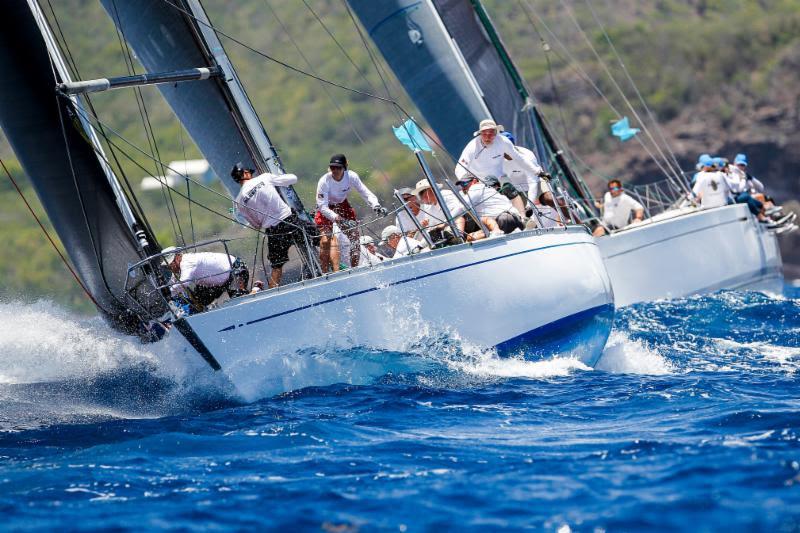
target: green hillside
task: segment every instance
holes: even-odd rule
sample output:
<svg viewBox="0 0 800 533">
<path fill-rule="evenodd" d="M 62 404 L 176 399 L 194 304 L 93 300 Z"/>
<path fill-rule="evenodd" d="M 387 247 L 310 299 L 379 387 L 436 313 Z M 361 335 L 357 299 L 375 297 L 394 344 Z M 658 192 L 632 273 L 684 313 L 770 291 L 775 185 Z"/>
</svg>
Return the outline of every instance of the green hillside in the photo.
<svg viewBox="0 0 800 533">
<path fill-rule="evenodd" d="M 554 128 L 579 155 L 578 168 L 596 188 L 608 174 L 636 182 L 660 179 L 656 166 L 634 142 L 622 145 L 608 134 L 608 124 L 617 116 L 582 77 L 587 74 L 621 113 L 632 116 L 587 43 L 595 47 L 629 97 L 635 98 L 594 17 L 602 22 L 642 93 L 662 123 L 665 134 L 684 168 L 690 168 L 699 152 L 733 153 L 748 150 L 755 169 L 783 200 L 800 196 L 800 151 L 798 79 L 800 75 L 800 5 L 796 1 L 664 0 L 593 2 L 594 14 L 585 2 L 488 0 L 484 3 Z M 396 100 L 404 110 L 421 119 L 390 73 L 377 72 L 341 0 L 208 0 L 203 3 L 217 28 L 254 50 L 223 36 L 222 40 L 287 168 L 300 176 L 299 191 L 307 206 L 313 204 L 313 189 L 331 153 L 343 151 L 373 189 L 386 199 L 392 185 L 413 184 L 419 177 L 414 157 L 393 138 L 390 128 L 404 118 L 399 108 L 363 93 Z M 29 299 L 44 296 L 87 311 L 91 308 L 5 176 L 0 175 L 0 234 L 13 252 L 0 257 L 0 297 Z M 59 0 L 51 3 L 82 79 L 128 74 L 125 52 L 110 19 L 96 0 Z M 192 227 L 174 228 L 168 216 L 163 193 L 139 193 L 162 244 L 197 235 L 250 235 L 230 222 L 192 207 Z M 195 147 L 154 87 L 141 92 L 162 161 L 199 157 Z M 104 122 L 149 154 L 142 114 L 132 90 L 97 95 L 93 100 Z M 146 156 L 129 149 L 133 161 L 122 164 L 131 183 L 164 171 Z M 41 209 L 6 141 L 0 136 L 0 154 L 41 216 Z M 225 198 L 196 189 L 191 194 L 224 214 L 231 205 Z M 283 67 L 276 59 L 360 93 L 326 84 Z M 176 195 L 172 200 L 186 221 L 191 205 Z M 449 158 L 442 153 L 432 162 L 450 169 Z M 586 37 L 568 16 L 573 11 Z M 542 37 L 551 50 L 544 53 Z"/>
</svg>

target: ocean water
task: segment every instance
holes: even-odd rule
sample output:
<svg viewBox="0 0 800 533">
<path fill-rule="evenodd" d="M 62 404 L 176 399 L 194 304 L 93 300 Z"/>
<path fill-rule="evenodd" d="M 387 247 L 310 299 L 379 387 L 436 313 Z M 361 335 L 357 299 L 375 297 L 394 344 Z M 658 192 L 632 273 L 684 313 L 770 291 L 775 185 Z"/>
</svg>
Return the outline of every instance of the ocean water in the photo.
<svg viewBox="0 0 800 533">
<path fill-rule="evenodd" d="M 48 303 L 0 302 L 0 530 L 282 529 L 337 532 L 380 531 L 533 529 L 549 531 L 730 530 L 800 530 L 800 289 L 789 286 L 783 299 L 750 292 L 731 292 L 634 306 L 618 312 L 612 337 L 596 370 L 568 358 L 533 363 L 443 348 L 418 369 L 399 371 L 391 361 L 410 354 L 340 353 L 329 356 L 387 364 L 385 375 L 371 384 L 310 387 L 245 403 L 199 365 L 188 362 L 168 343 L 146 346 L 109 332 L 98 320 L 81 319 Z"/>
</svg>

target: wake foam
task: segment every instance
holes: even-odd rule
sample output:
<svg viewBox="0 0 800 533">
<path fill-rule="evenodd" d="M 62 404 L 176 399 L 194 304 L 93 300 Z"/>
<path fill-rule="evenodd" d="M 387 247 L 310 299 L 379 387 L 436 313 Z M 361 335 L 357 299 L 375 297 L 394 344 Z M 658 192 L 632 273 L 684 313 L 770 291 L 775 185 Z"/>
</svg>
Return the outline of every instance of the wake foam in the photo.
<svg viewBox="0 0 800 533">
<path fill-rule="evenodd" d="M 129 418 L 162 416 L 230 401 L 232 389 L 221 377 L 210 372 L 180 335 L 172 335 L 157 344 L 141 344 L 138 339 L 112 331 L 99 317 L 81 317 L 46 300 L 33 303 L 7 302 L 0 303 L 0 380 L 0 430 L 57 423 L 74 418 Z"/>
<path fill-rule="evenodd" d="M 626 332 L 614 330 L 609 338 L 602 356 L 597 365 L 596 369 L 614 373 L 653 375 L 662 375 L 672 373 L 676 371 L 673 365 L 655 349 L 651 349 L 642 341 L 631 339 Z"/>
</svg>

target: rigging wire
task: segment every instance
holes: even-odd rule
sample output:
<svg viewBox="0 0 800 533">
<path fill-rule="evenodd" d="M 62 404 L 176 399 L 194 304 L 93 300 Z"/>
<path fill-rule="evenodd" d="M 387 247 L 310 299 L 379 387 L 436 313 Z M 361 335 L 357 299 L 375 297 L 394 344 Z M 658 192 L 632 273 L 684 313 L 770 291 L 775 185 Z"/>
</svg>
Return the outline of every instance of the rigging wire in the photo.
<svg viewBox="0 0 800 533">
<path fill-rule="evenodd" d="M 651 133 L 647 125 L 641 118 L 636 110 L 618 83 L 605 62 L 599 54 L 589 38 L 578 21 L 573 11 L 565 0 L 558 0 L 566 11 L 568 16 L 578 30 L 591 51 L 630 111 L 634 116 L 666 164 L 672 175 L 679 184 L 683 182 L 680 172 L 680 166 L 677 172 Z"/>
<path fill-rule="evenodd" d="M 17 183 L 2 160 L 0 158 L 0 165 L 23 201 L 31 214 L 67 269 L 69 270 L 76 282 L 81 288 L 87 296 L 97 308 L 110 315 L 99 303 L 89 291 L 83 283 L 69 262 L 58 247 L 48 231 L 43 224 L 41 220 L 35 212 Z"/>
<path fill-rule="evenodd" d="M 574 69 L 582 79 L 590 85 L 593 89 L 605 102 L 608 107 L 618 116 L 623 115 L 583 68 L 578 60 L 571 54 L 566 46 L 550 28 L 543 19 L 535 10 L 531 4 L 530 0 L 525 0 L 527 8 L 539 22 L 541 26 L 545 29 L 552 39 L 562 50 L 565 55 L 568 59 L 567 63 Z M 665 169 L 662 163 L 640 137 L 634 137 L 663 174 L 671 179 L 669 171 Z"/>
<path fill-rule="evenodd" d="M 151 151 L 154 155 L 156 174 L 167 175 L 161 159 L 156 138 L 142 92 L 140 87 L 134 87 L 134 93 L 147 140 Z M 129 74 L 135 74 L 135 69 L 132 53 L 126 39 L 117 7 L 116 0 L 112 0 L 112 5 L 114 9 L 115 27 L 124 61 Z M 162 187 L 162 193 L 172 227 L 176 242 L 186 243 L 183 237 L 183 232 L 173 199 L 169 191 L 164 191 Z"/>
<path fill-rule="evenodd" d="M 330 91 L 327 85 L 320 83 L 321 87 L 341 116 L 345 119 L 356 138 L 362 146 L 366 147 L 367 143 L 359 132 L 349 114 L 344 111 L 338 101 Z M 269 0 L 264 1 L 275 19 L 311 72 L 315 74 L 313 66 L 291 34 L 289 30 L 272 6 Z M 379 171 L 383 176 L 386 182 L 390 181 L 389 177 L 379 166 L 373 157 L 371 162 L 375 168 L 379 169 Z M 332 38 L 338 43 L 335 38 L 331 35 Z M 312 9 L 312 13 L 316 16 Z"/>
<path fill-rule="evenodd" d="M 664 134 L 659 122 L 643 97 L 616 48 L 607 32 L 605 27 L 599 19 L 590 1 L 585 0 L 590 9 L 594 18 L 601 30 L 609 46 L 646 112 L 655 126 L 656 131 L 668 152 L 676 168 L 680 169 L 681 167 L 670 144 Z"/>
</svg>

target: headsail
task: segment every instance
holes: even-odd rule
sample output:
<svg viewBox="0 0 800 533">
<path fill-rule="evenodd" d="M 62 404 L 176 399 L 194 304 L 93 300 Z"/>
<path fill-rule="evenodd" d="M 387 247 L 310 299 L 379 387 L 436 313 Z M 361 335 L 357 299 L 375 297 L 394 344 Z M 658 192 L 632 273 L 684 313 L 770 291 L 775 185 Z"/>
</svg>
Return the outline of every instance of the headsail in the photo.
<svg viewBox="0 0 800 533">
<path fill-rule="evenodd" d="M 161 85 L 160 90 L 218 176 L 234 197 L 239 192 L 239 186 L 229 175 L 232 165 L 238 161 L 257 170 L 283 174 L 282 165 L 247 96 L 229 60 L 200 3 L 196 0 L 145 0 L 134 2 L 115 0 L 102 0 L 102 4 L 116 25 L 136 52 L 137 57 L 149 72 L 171 71 L 200 67 L 222 67 L 225 77 L 196 82 Z M 304 210 L 298 196 L 291 187 L 280 187 L 281 192 L 288 204 L 303 216 Z"/>
<path fill-rule="evenodd" d="M 36 190 L 40 199 L 84 285 L 115 328 L 128 333 L 136 333 L 144 321 L 138 314 L 160 315 L 167 309 L 158 294 L 149 295 L 142 285 L 135 285 L 136 299 L 145 306 L 142 310 L 126 297 L 125 288 L 128 266 L 157 251 L 155 240 L 131 209 L 123 191 L 105 160 L 94 131 L 85 119 L 80 101 L 56 95 L 56 84 L 70 79 L 44 18 L 35 1 L 5 4 L 0 25 L 0 124 Z"/>
</svg>

